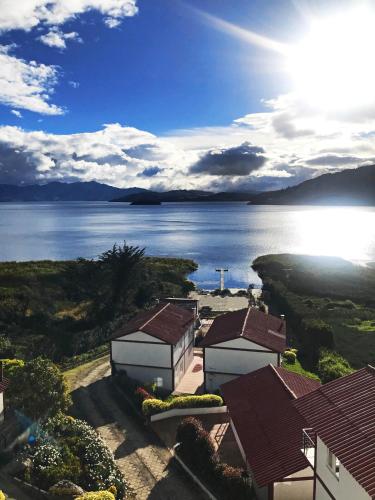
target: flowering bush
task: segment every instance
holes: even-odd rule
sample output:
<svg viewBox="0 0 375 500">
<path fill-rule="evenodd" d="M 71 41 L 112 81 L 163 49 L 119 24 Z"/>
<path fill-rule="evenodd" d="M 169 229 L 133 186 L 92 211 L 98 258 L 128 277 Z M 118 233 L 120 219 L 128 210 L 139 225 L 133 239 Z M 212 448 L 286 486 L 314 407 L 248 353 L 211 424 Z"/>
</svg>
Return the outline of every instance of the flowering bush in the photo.
<svg viewBox="0 0 375 500">
<path fill-rule="evenodd" d="M 33 484 L 47 489 L 59 481 L 67 479 L 77 484 L 84 489 L 91 491 L 107 489 L 115 485 L 117 497 L 122 498 L 127 486 L 123 477 L 116 464 L 112 453 L 95 430 L 83 421 L 61 414 L 50 419 L 43 425 L 37 437 L 36 444 L 33 448 L 28 449 L 32 464 L 28 473 Z"/>
<path fill-rule="evenodd" d="M 152 399 L 154 396 L 152 395 L 146 390 L 142 387 L 138 387 L 135 392 L 135 394 L 139 396 L 142 401 L 142 402 L 148 399 Z"/>
</svg>

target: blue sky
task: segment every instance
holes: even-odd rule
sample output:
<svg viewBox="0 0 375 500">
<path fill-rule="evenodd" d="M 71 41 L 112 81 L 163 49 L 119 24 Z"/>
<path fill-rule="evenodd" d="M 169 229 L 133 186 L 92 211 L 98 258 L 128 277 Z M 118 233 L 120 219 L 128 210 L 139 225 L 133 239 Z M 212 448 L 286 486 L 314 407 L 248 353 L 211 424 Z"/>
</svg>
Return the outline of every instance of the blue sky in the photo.
<svg viewBox="0 0 375 500">
<path fill-rule="evenodd" d="M 311 17 L 336 15 L 337 6 L 348 13 L 358 2 L 278 0 L 104 0 L 78 0 L 74 11 L 66 0 L 20 0 L 16 3 L 5 0 L 0 7 L 0 104 L 0 182 L 25 183 L 53 180 L 97 180 L 118 185 L 139 185 L 164 189 L 172 183 L 173 187 L 205 187 L 215 189 L 268 189 L 295 183 L 333 168 L 346 168 L 371 161 L 375 155 L 363 136 L 372 132 L 373 123 L 359 110 L 360 117 L 342 118 L 339 114 L 310 108 L 313 98 L 332 98 L 321 93 L 303 100 L 293 87 L 295 74 L 285 70 L 287 57 L 244 35 L 244 30 L 266 37 L 288 47 L 298 46 L 308 32 Z M 325 135 L 314 148 L 312 144 L 320 129 Z M 348 122 L 353 135 L 348 139 Z"/>
</svg>

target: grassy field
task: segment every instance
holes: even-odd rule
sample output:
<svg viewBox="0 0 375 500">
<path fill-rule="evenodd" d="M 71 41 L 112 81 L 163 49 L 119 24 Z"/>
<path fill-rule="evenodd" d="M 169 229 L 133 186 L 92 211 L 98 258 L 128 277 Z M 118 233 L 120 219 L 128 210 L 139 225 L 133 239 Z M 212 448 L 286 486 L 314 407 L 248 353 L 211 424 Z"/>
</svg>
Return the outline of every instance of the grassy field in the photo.
<svg viewBox="0 0 375 500">
<path fill-rule="evenodd" d="M 285 313 L 288 321 L 288 330 L 292 341 L 299 347 L 301 325 L 304 320 L 322 320 L 332 327 L 334 340 L 334 349 L 347 359 L 354 368 L 359 368 L 369 364 L 375 364 L 375 267 L 358 266 L 338 258 L 317 257 L 285 254 L 258 257 L 252 265 L 263 281 L 265 288 L 271 291 L 271 310 Z"/>
</svg>

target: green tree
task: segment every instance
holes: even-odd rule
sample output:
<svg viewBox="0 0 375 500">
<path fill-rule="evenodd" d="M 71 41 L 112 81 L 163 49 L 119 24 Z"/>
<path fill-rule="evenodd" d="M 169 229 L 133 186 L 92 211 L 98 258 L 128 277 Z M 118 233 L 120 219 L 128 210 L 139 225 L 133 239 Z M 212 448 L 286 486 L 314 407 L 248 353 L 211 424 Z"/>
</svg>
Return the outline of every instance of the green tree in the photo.
<svg viewBox="0 0 375 500">
<path fill-rule="evenodd" d="M 320 358 L 318 364 L 318 374 L 322 382 L 322 383 L 326 383 L 346 375 L 348 375 L 353 372 L 353 370 L 346 359 L 334 351 L 330 351 L 324 348 L 321 352 Z"/>
<path fill-rule="evenodd" d="M 49 360 L 39 357 L 27 362 L 14 370 L 10 380 L 10 386 L 6 393 L 8 403 L 11 407 L 20 411 L 29 418 L 35 420 L 47 418 L 55 415 L 60 411 L 66 411 L 70 404 L 70 398 L 63 375 L 57 366 Z"/>
</svg>

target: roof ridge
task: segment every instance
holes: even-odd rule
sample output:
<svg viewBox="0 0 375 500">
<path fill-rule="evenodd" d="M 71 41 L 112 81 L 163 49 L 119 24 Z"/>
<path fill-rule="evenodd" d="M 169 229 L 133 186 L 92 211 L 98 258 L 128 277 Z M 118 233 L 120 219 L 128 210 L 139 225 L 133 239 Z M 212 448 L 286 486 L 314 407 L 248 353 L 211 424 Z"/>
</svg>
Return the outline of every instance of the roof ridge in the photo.
<svg viewBox="0 0 375 500">
<path fill-rule="evenodd" d="M 169 302 L 166 304 L 150 318 L 139 328 L 140 332 L 144 328 L 153 320 L 163 311 L 171 304 Z"/>
<path fill-rule="evenodd" d="M 271 367 L 281 383 L 286 389 L 294 398 L 294 399 L 298 399 L 296 394 L 295 393 L 287 384 L 278 372 L 275 367 L 271 364 L 269 366 Z M 279 366 L 278 368 L 280 368 Z"/>
<path fill-rule="evenodd" d="M 243 337 L 244 332 L 246 327 L 249 314 L 250 314 L 251 307 L 252 306 L 248 307 L 246 315 L 241 329 L 240 337 Z"/>
</svg>

